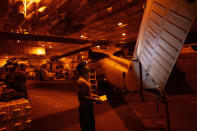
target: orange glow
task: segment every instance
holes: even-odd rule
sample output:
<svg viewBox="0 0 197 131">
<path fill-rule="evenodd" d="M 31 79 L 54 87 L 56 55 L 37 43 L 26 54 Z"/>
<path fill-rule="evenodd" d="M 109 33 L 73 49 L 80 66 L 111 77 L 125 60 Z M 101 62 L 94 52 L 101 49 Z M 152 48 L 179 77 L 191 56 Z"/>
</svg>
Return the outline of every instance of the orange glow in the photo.
<svg viewBox="0 0 197 131">
<path fill-rule="evenodd" d="M 107 8 L 108 13 L 111 13 L 112 11 L 112 7 L 108 7 L 110 8 Z"/>
<path fill-rule="evenodd" d="M 30 5 L 35 2 L 36 3 L 38 3 L 42 0 L 23 0 L 24 4 L 25 12 L 25 18 L 26 16 L 26 12 Z M 41 6 L 41 8 L 42 8 L 42 7 Z"/>
<path fill-rule="evenodd" d="M 26 18 L 28 19 L 32 18 L 35 12 L 33 10 L 33 12 L 27 15 Z"/>
<path fill-rule="evenodd" d="M 82 35 L 79 37 L 83 38 L 85 36 Z"/>
<path fill-rule="evenodd" d="M 125 38 L 121 38 L 120 40 L 126 40 L 128 38 L 123 37 Z"/>
<path fill-rule="evenodd" d="M 128 25 L 126 24 L 122 24 L 124 23 L 120 24 L 118 22 L 119 27 L 124 27 Z"/>
<path fill-rule="evenodd" d="M 33 0 L 34 2 L 38 3 L 42 0 Z"/>
<path fill-rule="evenodd" d="M 32 54 L 42 55 L 46 54 L 45 49 L 44 47 L 32 47 Z"/>
<path fill-rule="evenodd" d="M 0 59 L 0 67 L 4 66 L 7 62 L 5 59 Z"/>
<path fill-rule="evenodd" d="M 28 2 L 34 2 L 38 3 L 42 0 L 26 0 L 28 4 Z"/>
<path fill-rule="evenodd" d="M 30 1 L 27 5 L 26 3 L 26 8 L 28 8 L 33 2 L 34 4 L 34 1 Z"/>
<path fill-rule="evenodd" d="M 43 12 L 46 8 L 46 6 L 43 6 L 39 8 L 38 11 L 39 12 Z"/>
<path fill-rule="evenodd" d="M 99 99 L 102 101 L 106 101 L 107 99 L 106 95 L 103 95 L 102 97 L 101 95 Z"/>
</svg>

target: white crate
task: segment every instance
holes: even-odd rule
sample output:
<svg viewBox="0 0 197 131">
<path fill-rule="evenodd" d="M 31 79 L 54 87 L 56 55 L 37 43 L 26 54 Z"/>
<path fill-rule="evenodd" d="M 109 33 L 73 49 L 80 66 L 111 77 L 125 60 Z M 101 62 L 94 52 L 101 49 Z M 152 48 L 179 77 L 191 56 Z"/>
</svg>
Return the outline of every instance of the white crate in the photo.
<svg viewBox="0 0 197 131">
<path fill-rule="evenodd" d="M 13 131 L 22 130 L 31 126 L 31 116 L 30 118 L 31 112 L 31 106 L 29 101 L 25 99 L 18 99 L 20 100 L 16 100 L 8 102 L 0 102 L 0 131 Z"/>
<path fill-rule="evenodd" d="M 3 121 L 9 119 L 13 119 L 27 115 L 30 115 L 31 113 L 31 105 L 29 101 L 25 99 L 22 98 L 22 99 L 12 101 L 8 102 L 0 102 L 0 121 Z"/>
<path fill-rule="evenodd" d="M 24 115 L 23 111 L 23 107 L 22 103 L 18 103 L 17 101 L 11 101 L 13 102 L 9 104 L 9 115 L 10 119 L 14 119 L 18 117 L 20 117 Z"/>
<path fill-rule="evenodd" d="M 28 115 L 32 112 L 30 112 L 31 110 L 31 105 L 29 101 L 23 98 L 22 99 L 16 100 L 11 102 L 10 105 L 10 116 L 11 118 L 15 118 L 23 116 Z"/>
<path fill-rule="evenodd" d="M 22 103 L 22 106 L 24 115 L 30 115 L 31 113 L 31 105 L 29 101 L 25 99 L 20 99 Z"/>
</svg>

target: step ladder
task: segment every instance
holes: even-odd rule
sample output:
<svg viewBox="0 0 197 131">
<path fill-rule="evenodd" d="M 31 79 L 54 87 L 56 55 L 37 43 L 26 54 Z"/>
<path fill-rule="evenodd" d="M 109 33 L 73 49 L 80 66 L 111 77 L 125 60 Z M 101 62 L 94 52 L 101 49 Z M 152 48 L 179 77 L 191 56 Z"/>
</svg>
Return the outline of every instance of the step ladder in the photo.
<svg viewBox="0 0 197 131">
<path fill-rule="evenodd" d="M 89 72 L 89 81 L 90 89 L 90 93 L 95 92 L 97 89 L 97 83 L 96 76 L 96 72 Z"/>
</svg>

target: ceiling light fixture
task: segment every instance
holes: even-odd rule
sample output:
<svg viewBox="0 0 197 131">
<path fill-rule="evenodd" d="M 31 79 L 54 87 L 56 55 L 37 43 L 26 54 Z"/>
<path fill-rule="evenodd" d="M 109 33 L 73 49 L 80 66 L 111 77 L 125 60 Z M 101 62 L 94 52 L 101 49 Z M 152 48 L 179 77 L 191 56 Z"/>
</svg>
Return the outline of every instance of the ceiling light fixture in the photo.
<svg viewBox="0 0 197 131">
<path fill-rule="evenodd" d="M 122 36 L 125 36 L 127 34 L 123 33 L 122 32 Z"/>
<path fill-rule="evenodd" d="M 79 36 L 84 39 L 88 38 L 87 37 L 83 35 Z"/>
<path fill-rule="evenodd" d="M 123 23 L 119 22 L 118 24 L 119 26 L 123 25 Z"/>
<path fill-rule="evenodd" d="M 42 45 L 40 46 L 44 46 L 46 45 Z"/>
<path fill-rule="evenodd" d="M 46 6 L 43 6 L 39 8 L 38 11 L 39 12 L 43 12 L 46 8 Z"/>
<path fill-rule="evenodd" d="M 120 27 L 124 27 L 128 25 L 129 24 L 124 24 L 121 22 L 120 21 L 117 25 Z"/>
</svg>

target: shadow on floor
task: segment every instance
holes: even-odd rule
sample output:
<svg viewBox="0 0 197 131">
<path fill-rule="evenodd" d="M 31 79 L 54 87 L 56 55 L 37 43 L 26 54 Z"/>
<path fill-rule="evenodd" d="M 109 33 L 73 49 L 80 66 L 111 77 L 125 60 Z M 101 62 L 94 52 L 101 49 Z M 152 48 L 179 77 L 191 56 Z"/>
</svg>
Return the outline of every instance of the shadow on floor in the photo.
<svg viewBox="0 0 197 131">
<path fill-rule="evenodd" d="M 179 95 L 188 94 L 192 94 L 194 93 L 191 87 L 186 79 L 186 74 L 187 76 L 186 72 L 182 72 L 178 67 L 178 66 L 175 65 L 173 68 L 173 69 L 166 84 L 166 93 L 169 95 Z"/>
<path fill-rule="evenodd" d="M 122 90 L 117 88 L 115 92 L 114 91 L 113 95 L 109 96 L 109 103 L 114 110 L 118 115 L 120 119 L 121 119 L 127 129 L 128 128 L 129 130 L 136 131 L 147 131 L 146 127 L 144 125 L 136 115 L 133 111 L 132 108 L 129 107 L 127 102 L 125 100 L 123 96 Z"/>
<path fill-rule="evenodd" d="M 79 113 L 78 112 L 78 108 L 74 108 L 76 109 L 67 110 L 67 111 L 54 114 L 46 116 L 33 120 L 32 121 L 32 126 L 29 128 L 24 130 L 27 131 L 54 131 L 62 129 L 65 129 L 77 123 L 78 123 L 78 117 Z"/>
<path fill-rule="evenodd" d="M 24 130 L 27 131 L 52 131 L 61 130 L 65 130 L 75 124 L 79 123 L 78 118 L 79 120 L 79 112 L 78 108 L 74 108 L 76 109 L 67 110 L 63 112 L 61 112 L 46 116 L 36 119 L 32 120 L 32 126 L 29 128 Z M 103 103 L 105 104 L 97 104 L 96 103 L 94 113 L 95 111 L 95 118 L 98 115 L 102 114 L 108 111 L 109 110 L 111 110 L 112 109 L 106 106 L 107 103 Z"/>
<path fill-rule="evenodd" d="M 63 91 L 70 92 L 76 92 L 76 84 L 72 81 L 68 82 L 70 81 L 36 81 L 32 86 L 31 84 L 31 88 L 33 88 L 47 90 Z"/>
</svg>

